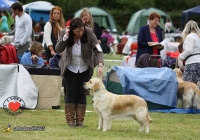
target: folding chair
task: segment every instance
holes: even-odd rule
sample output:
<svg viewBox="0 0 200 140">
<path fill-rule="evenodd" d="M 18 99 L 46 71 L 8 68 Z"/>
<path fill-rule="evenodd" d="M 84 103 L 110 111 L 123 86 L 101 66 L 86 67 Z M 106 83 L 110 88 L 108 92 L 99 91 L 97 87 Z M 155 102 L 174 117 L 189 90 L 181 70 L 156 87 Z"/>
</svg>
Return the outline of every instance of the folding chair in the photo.
<svg viewBox="0 0 200 140">
<path fill-rule="evenodd" d="M 107 44 L 110 49 L 110 51 L 108 55 L 109 56 L 111 56 L 113 54 L 115 56 L 116 56 L 115 49 L 115 45 L 117 44 L 114 44 L 114 38 L 108 38 Z"/>
<path fill-rule="evenodd" d="M 105 53 L 109 54 L 110 52 L 110 47 L 108 45 L 108 38 L 101 38 L 101 44 L 100 45 L 103 51 L 103 53 Z"/>
</svg>

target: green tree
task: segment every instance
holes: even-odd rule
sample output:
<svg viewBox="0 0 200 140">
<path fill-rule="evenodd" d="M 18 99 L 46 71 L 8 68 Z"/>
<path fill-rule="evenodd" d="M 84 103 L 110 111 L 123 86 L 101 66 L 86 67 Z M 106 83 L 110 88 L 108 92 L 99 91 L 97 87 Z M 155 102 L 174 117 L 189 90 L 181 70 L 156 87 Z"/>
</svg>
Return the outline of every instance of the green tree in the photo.
<svg viewBox="0 0 200 140">
<path fill-rule="evenodd" d="M 162 10 L 168 14 L 169 14 L 176 28 L 181 26 L 181 21 L 182 11 L 196 6 L 200 5 L 200 0 L 55 0 L 45 0 L 49 2 L 50 2 L 54 5 L 57 5 L 61 7 L 63 11 L 65 19 L 67 20 L 68 15 L 75 12 L 84 7 L 93 6 L 103 9 L 112 15 L 114 18 L 119 27 L 120 27 L 124 30 L 128 24 L 129 21 L 133 13 L 145 8 L 154 7 L 158 9 Z M 34 0 L 19 0 L 22 4 L 25 4 L 36 1 Z M 196 21 L 200 20 L 200 19 L 195 16 L 191 18 Z"/>
</svg>

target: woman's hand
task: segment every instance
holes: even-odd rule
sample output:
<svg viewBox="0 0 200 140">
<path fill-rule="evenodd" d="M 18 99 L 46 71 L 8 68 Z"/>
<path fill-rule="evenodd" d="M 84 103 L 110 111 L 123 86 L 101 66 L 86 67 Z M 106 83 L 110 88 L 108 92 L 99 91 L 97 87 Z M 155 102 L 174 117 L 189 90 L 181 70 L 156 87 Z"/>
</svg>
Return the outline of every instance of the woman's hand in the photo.
<svg viewBox="0 0 200 140">
<path fill-rule="evenodd" d="M 37 60 L 40 58 L 36 55 L 32 55 L 31 58 L 31 59 L 33 63 L 33 64 L 37 64 Z"/>
<path fill-rule="evenodd" d="M 52 45 L 48 46 L 48 47 L 50 51 L 52 56 L 56 55 L 55 54 L 55 52 Z"/>
<path fill-rule="evenodd" d="M 85 25 L 85 17 L 83 16 L 82 20 Z"/>
<path fill-rule="evenodd" d="M 33 55 L 32 54 L 31 59 L 33 59 L 37 60 L 38 58 L 38 56 L 37 55 Z"/>
<path fill-rule="evenodd" d="M 71 26 L 67 26 L 65 29 L 65 33 L 67 37 L 69 37 L 70 27 Z"/>
<path fill-rule="evenodd" d="M 164 47 L 161 45 L 155 45 L 157 46 L 153 46 L 158 49 L 160 49 Z"/>
<path fill-rule="evenodd" d="M 149 47 L 151 45 L 153 45 L 158 43 L 160 42 L 148 42 Z"/>
<path fill-rule="evenodd" d="M 97 70 L 98 76 L 103 76 L 103 63 L 99 63 L 98 65 L 98 69 Z"/>
<path fill-rule="evenodd" d="M 51 53 L 51 55 L 54 56 L 55 54 L 55 52 L 52 48 Z"/>
<path fill-rule="evenodd" d="M 103 67 L 98 66 L 97 73 L 98 71 L 98 76 L 103 76 Z"/>
<path fill-rule="evenodd" d="M 101 40 L 98 40 L 98 44 L 101 44 Z"/>
</svg>

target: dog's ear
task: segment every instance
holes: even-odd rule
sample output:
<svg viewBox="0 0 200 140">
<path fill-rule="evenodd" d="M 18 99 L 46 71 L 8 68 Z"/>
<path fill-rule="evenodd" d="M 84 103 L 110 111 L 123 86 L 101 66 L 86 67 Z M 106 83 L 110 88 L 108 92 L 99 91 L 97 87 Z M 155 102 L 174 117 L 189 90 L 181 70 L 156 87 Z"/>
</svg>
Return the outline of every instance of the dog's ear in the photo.
<svg viewBox="0 0 200 140">
<path fill-rule="evenodd" d="M 175 68 L 173 71 L 175 72 L 177 76 L 182 77 L 182 73 L 180 69 L 179 68 Z"/>
<path fill-rule="evenodd" d="M 176 68 L 176 71 L 175 71 L 178 76 L 181 77 L 182 77 L 182 73 L 180 69 Z"/>
<path fill-rule="evenodd" d="M 100 89 L 100 84 L 101 86 L 100 82 L 96 82 L 93 87 L 92 90 L 95 91 L 99 89 Z"/>
<path fill-rule="evenodd" d="M 179 70 L 178 73 L 178 74 L 181 78 L 183 76 L 181 70 Z"/>
</svg>

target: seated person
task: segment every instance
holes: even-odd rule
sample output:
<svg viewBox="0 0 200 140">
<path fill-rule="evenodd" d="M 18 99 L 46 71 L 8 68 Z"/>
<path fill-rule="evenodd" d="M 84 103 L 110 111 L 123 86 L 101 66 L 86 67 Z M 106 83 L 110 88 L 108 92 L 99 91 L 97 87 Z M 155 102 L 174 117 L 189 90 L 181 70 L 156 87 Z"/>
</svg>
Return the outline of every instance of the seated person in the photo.
<svg viewBox="0 0 200 140">
<path fill-rule="evenodd" d="M 107 45 L 110 46 L 111 46 L 111 43 L 113 43 L 114 39 L 110 33 L 105 29 L 104 29 L 102 34 L 101 37 L 102 38 L 107 38 L 108 40 Z"/>
<path fill-rule="evenodd" d="M 21 59 L 21 64 L 34 64 L 43 66 L 44 65 L 44 61 L 42 57 L 41 58 L 43 51 L 43 47 L 41 43 L 37 42 L 33 42 L 31 45 L 30 50 L 30 52 L 24 53 Z"/>
<path fill-rule="evenodd" d="M 125 38 L 129 38 L 130 36 L 129 34 L 128 36 L 128 31 L 124 31 L 122 35 L 122 36 L 119 37 L 120 39 Z"/>
</svg>

